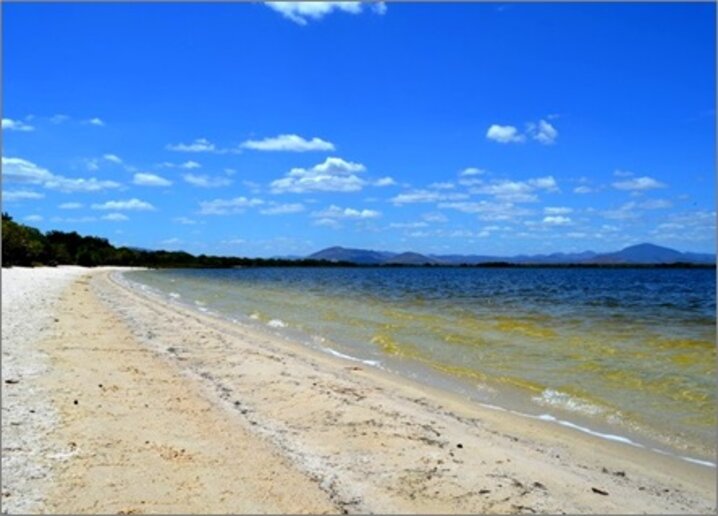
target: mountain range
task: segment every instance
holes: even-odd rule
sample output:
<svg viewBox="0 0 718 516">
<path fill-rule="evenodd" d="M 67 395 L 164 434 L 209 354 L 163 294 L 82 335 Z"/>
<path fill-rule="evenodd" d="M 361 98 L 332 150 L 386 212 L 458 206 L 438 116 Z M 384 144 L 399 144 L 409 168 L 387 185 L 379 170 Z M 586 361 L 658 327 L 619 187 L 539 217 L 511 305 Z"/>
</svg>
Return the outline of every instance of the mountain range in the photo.
<svg viewBox="0 0 718 516">
<path fill-rule="evenodd" d="M 619 251 L 607 253 L 597 253 L 590 251 L 575 253 L 563 253 L 505 256 L 473 255 L 426 255 L 414 252 L 393 253 L 393 252 L 345 248 L 336 246 L 327 248 L 307 256 L 306 258 L 348 262 L 363 265 L 458 265 L 463 264 L 472 265 L 501 262 L 516 264 L 664 264 L 679 263 L 702 264 L 716 264 L 716 254 L 684 252 L 648 243 L 644 243 L 627 247 Z"/>
</svg>

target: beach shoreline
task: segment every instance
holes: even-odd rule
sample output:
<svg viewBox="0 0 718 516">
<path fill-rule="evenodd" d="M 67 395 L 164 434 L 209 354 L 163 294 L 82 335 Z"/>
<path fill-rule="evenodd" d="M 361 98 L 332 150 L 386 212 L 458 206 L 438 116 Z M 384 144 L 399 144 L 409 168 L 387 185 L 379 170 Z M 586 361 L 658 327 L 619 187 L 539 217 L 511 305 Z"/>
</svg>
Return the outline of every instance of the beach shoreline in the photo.
<svg viewBox="0 0 718 516">
<path fill-rule="evenodd" d="M 584 434 L 558 425 L 468 403 L 460 397 L 337 357 L 330 356 L 266 333 L 155 299 L 110 276 L 119 274 L 105 270 L 82 272 L 54 309 L 60 320 L 42 338 L 31 336 L 53 366 L 40 391 L 57 413 L 56 426 L 38 440 L 75 442 L 75 447 L 48 467 L 54 490 L 40 504 L 64 512 L 103 512 L 128 509 L 137 512 L 191 512 L 190 493 L 202 497 L 202 489 L 188 481 L 200 464 L 221 464 L 226 476 L 206 478 L 204 484 L 230 482 L 235 474 L 249 487 L 210 506 L 217 512 L 386 512 L 490 513 L 495 512 L 707 513 L 715 510 L 715 469 Z M 207 457 L 211 449 L 228 450 L 240 435 L 256 451 L 232 450 L 257 464 L 271 464 L 277 474 L 258 486 L 251 476 L 224 463 L 222 452 Z M 175 501 L 167 498 L 169 491 L 133 488 L 131 463 L 164 471 L 182 462 L 177 478 L 167 474 L 163 487 L 182 485 Z M 148 425 L 146 417 L 154 417 L 151 440 L 135 432 L 131 439 L 107 440 L 108 422 L 119 431 Z M 10 500 L 25 493 L 12 493 L 6 498 L 6 453 L 3 449 L 3 509 L 20 507 Z M 151 409 L 175 394 L 184 401 L 180 411 Z M 162 428 L 173 428 L 186 416 L 186 436 L 162 435 Z M 68 505 L 67 494 L 79 484 L 93 488 Z M 87 471 L 112 471 L 112 483 L 89 478 Z M 98 432 L 96 441 L 80 443 L 89 423 Z M 87 343 L 68 350 L 84 333 L 107 347 Z M 99 375 L 122 375 L 124 385 L 97 379 Z M 121 352 L 107 336 L 123 332 Z M 89 403 L 92 410 L 79 417 L 74 395 L 83 409 Z M 203 446 L 181 440 L 202 434 Z M 146 504 L 156 493 L 163 493 L 163 503 Z M 103 443 L 104 462 L 97 462 L 97 447 Z M 90 365 L 99 370 L 82 375 L 77 372 Z M 147 410 L 136 413 L 141 395 Z M 3 332 L 4 359 L 7 343 Z"/>
</svg>

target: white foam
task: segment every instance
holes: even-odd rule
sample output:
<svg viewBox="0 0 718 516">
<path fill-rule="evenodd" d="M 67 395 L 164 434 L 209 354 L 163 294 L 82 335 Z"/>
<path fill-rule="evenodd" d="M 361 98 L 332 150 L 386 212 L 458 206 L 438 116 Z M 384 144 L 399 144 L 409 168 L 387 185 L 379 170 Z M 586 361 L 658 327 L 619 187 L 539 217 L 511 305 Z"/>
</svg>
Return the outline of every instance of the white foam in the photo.
<svg viewBox="0 0 718 516">
<path fill-rule="evenodd" d="M 362 359 L 341 353 L 331 348 L 327 347 L 323 347 L 322 349 L 327 352 L 337 357 L 352 361 L 363 363 L 363 364 L 378 367 L 380 366 L 381 362 L 374 360 Z"/>
<path fill-rule="evenodd" d="M 175 292 L 171 292 L 170 291 L 169 296 L 175 299 L 177 299 L 181 298 L 181 295 Z"/>
<path fill-rule="evenodd" d="M 545 389 L 539 396 L 535 396 L 531 399 L 542 405 L 552 406 L 571 411 L 591 415 L 597 415 L 606 412 L 603 408 L 593 404 L 585 402 L 579 399 L 573 397 L 566 393 L 551 389 Z"/>
<path fill-rule="evenodd" d="M 273 319 L 267 322 L 267 326 L 275 328 L 283 328 L 287 326 L 287 324 L 281 320 L 279 319 Z"/>
<path fill-rule="evenodd" d="M 254 320 L 258 320 L 260 319 L 260 315 L 258 313 L 254 312 L 250 314 L 249 317 Z"/>
</svg>

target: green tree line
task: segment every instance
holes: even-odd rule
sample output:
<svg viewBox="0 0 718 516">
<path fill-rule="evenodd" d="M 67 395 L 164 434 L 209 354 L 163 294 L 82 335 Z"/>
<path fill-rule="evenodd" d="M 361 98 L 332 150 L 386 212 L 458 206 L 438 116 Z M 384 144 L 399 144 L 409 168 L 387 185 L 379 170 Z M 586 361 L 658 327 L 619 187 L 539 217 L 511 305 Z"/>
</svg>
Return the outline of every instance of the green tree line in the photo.
<svg viewBox="0 0 718 516">
<path fill-rule="evenodd" d="M 36 266 L 77 265 L 90 267 L 108 265 L 162 268 L 216 268 L 270 266 L 354 266 L 350 263 L 303 259 L 299 260 L 251 258 L 201 255 L 197 256 L 181 251 L 155 251 L 113 246 L 107 239 L 90 236 L 82 236 L 75 232 L 50 231 L 43 233 L 38 229 L 16 222 L 6 213 L 2 213 L 2 266 Z"/>
</svg>

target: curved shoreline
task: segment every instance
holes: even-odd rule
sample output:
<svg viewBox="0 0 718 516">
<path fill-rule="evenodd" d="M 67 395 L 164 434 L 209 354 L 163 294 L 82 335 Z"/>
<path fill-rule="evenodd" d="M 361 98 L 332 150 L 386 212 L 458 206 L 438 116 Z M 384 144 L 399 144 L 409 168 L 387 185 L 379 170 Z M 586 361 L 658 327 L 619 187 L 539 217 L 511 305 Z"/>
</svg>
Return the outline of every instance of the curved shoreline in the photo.
<svg viewBox="0 0 718 516">
<path fill-rule="evenodd" d="M 716 468 L 716 462 L 707 459 L 711 456 L 688 456 L 686 451 L 668 444 L 638 431 L 631 433 L 625 428 L 616 428 L 610 425 L 578 417 L 571 419 L 571 414 L 552 411 L 544 407 L 534 410 L 530 407 L 508 403 L 511 399 L 499 399 L 495 401 L 484 401 L 473 396 L 470 391 L 471 386 L 462 384 L 452 377 L 443 378 L 442 374 L 429 368 L 424 372 L 422 363 L 411 365 L 404 370 L 392 357 L 385 357 L 389 362 L 365 359 L 343 353 L 332 347 L 333 343 L 322 338 L 321 344 L 315 344 L 307 334 L 299 341 L 297 336 L 282 331 L 285 326 L 280 319 L 273 319 L 263 324 L 257 321 L 241 320 L 209 310 L 204 304 L 198 305 L 197 301 L 185 300 L 177 293 L 158 290 L 139 281 L 125 277 L 123 273 L 111 274 L 114 281 L 145 296 L 150 296 L 158 302 L 163 303 L 230 323 L 248 327 L 257 332 L 301 344 L 306 348 L 315 351 L 320 350 L 338 358 L 377 368 L 387 373 L 395 375 L 402 381 L 418 382 L 440 391 L 448 391 L 460 397 L 466 396 L 468 402 L 486 408 L 499 410 L 530 419 L 544 421 L 598 438 L 621 443 L 710 468 Z M 413 367 L 418 367 L 419 374 L 415 374 Z"/>
</svg>

